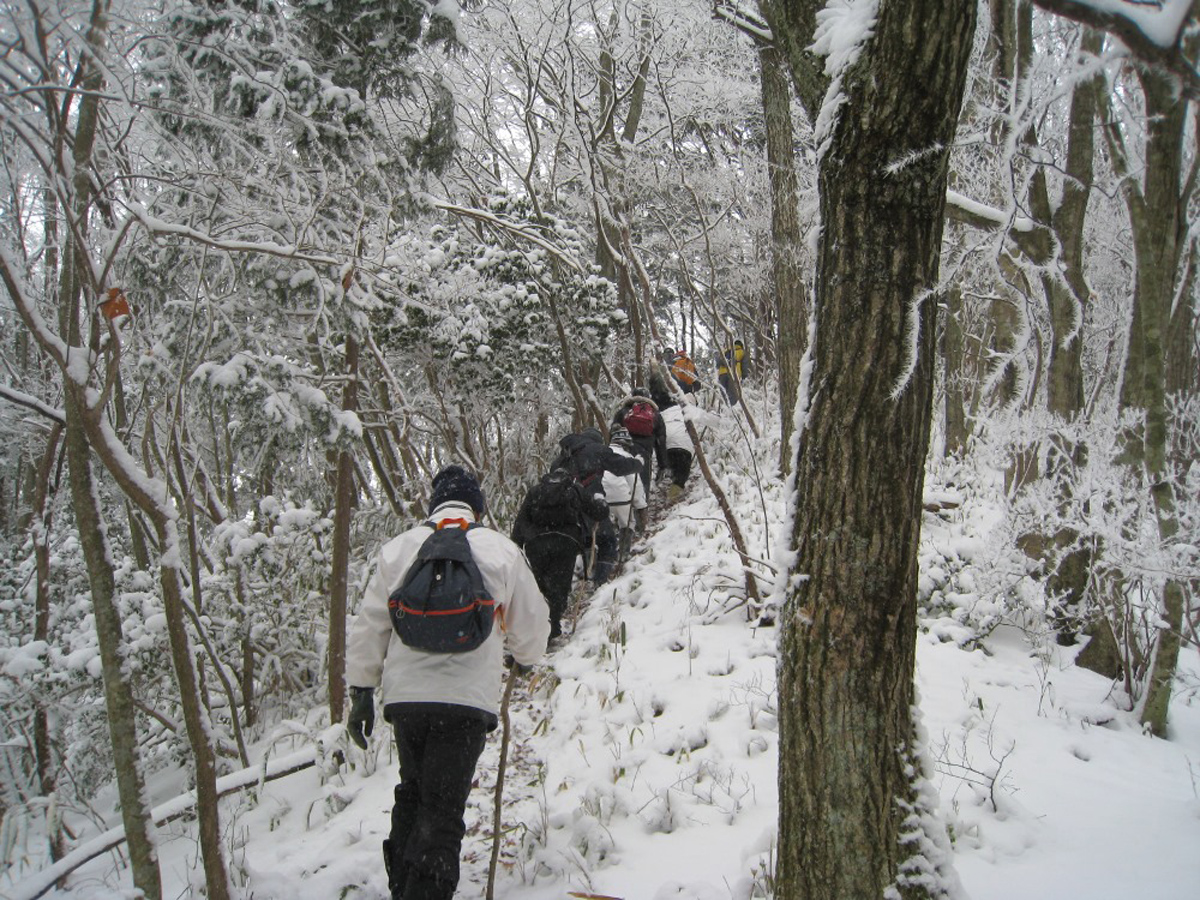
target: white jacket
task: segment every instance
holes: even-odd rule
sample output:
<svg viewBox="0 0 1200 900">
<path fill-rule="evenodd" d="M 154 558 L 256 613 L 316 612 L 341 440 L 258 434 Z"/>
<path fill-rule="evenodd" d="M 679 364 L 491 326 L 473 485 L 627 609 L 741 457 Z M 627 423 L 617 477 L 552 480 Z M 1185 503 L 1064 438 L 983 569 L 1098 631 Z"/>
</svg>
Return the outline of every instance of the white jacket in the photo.
<svg viewBox="0 0 1200 900">
<path fill-rule="evenodd" d="M 629 528 L 633 509 L 646 509 L 647 504 L 642 478 L 636 473 L 623 476 L 613 474 L 605 470 L 602 483 L 611 518 L 618 528 Z M 618 454 L 632 458 L 637 458 L 617 445 L 612 445 L 611 449 Z"/>
<path fill-rule="evenodd" d="M 403 702 L 434 702 L 468 706 L 497 715 L 505 649 L 520 663 L 530 665 L 540 660 L 545 651 L 550 629 L 548 606 L 521 551 L 509 538 L 490 528 L 472 528 L 468 534 L 472 555 L 496 604 L 496 617 L 491 634 L 477 650 L 461 653 L 430 653 L 409 648 L 395 635 L 387 605 L 389 595 L 400 583 L 432 529 L 422 524 L 398 536 L 382 547 L 347 639 L 346 684 L 356 687 L 382 687 L 383 704 Z M 472 522 L 476 518 L 469 505 L 453 501 L 440 505 L 428 518 L 434 522 L 458 517 Z"/>
<path fill-rule="evenodd" d="M 684 404 L 676 404 L 660 411 L 665 427 L 667 449 L 681 449 L 693 453 L 694 447 L 685 427 L 685 416 L 699 429 L 715 423 L 715 418 L 711 414 L 691 402 L 690 398 L 684 397 Z"/>
</svg>

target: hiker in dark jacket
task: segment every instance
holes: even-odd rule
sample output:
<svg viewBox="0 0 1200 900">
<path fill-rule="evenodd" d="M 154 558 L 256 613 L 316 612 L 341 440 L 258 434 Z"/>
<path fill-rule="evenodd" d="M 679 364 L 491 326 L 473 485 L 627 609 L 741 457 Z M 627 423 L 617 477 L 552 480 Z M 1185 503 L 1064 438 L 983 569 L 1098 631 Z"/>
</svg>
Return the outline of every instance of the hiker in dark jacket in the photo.
<svg viewBox="0 0 1200 900">
<path fill-rule="evenodd" d="M 607 446 L 599 429 L 593 427 L 576 434 L 570 434 L 559 440 L 560 453 L 551 465 L 551 469 L 564 468 L 571 472 L 583 487 L 593 494 L 602 492 L 602 475 L 605 470 L 616 475 L 626 475 L 641 471 L 641 463 L 636 460 L 631 462 L 627 456 L 617 453 Z"/>
<path fill-rule="evenodd" d="M 512 540 L 524 550 L 539 587 L 549 604 L 550 641 L 562 635 L 562 619 L 567 607 L 578 557 L 590 543 L 593 522 L 607 517 L 608 509 L 602 498 L 582 487 L 572 473 L 564 467 L 552 470 L 528 490 L 516 517 L 512 532 Z"/>
<path fill-rule="evenodd" d="M 485 501 L 476 476 L 458 466 L 448 466 L 433 479 L 429 521 L 437 526 L 466 528 L 471 555 L 498 610 L 496 624 L 479 647 L 465 652 L 433 653 L 404 644 L 394 629 L 388 603 L 434 529 L 422 523 L 388 542 L 379 551 L 375 572 L 368 581 L 359 612 L 349 632 L 345 673 L 352 701 L 346 728 L 351 739 L 365 750 L 375 722 L 374 689 L 382 684 L 384 717 L 393 727 L 401 780 L 395 789 L 390 834 L 383 847 L 391 900 L 451 900 L 459 878 L 459 855 L 465 830 L 464 813 L 478 760 L 489 731 L 496 727 L 505 650 L 521 665 L 535 664 L 545 651 L 548 629 L 547 605 L 523 555 L 506 536 L 486 527 L 471 527 L 484 513 Z"/>
<path fill-rule="evenodd" d="M 659 410 L 659 405 L 644 387 L 638 386 L 633 388 L 630 396 L 624 399 L 614 412 L 611 425 L 625 428 L 630 433 L 643 466 L 641 476 L 645 493 L 649 496 L 652 459 L 661 471 L 668 466 L 665 428 Z M 650 431 L 634 422 L 635 418 L 643 413 L 647 405 L 652 413 Z"/>
<path fill-rule="evenodd" d="M 571 471 L 586 492 L 604 501 L 603 474 L 607 472 L 617 475 L 639 474 L 643 465 L 641 461 L 615 451 L 605 444 L 602 433 L 597 428 L 589 428 L 577 434 L 568 435 L 560 440 L 561 452 L 553 466 Z M 611 575 L 616 563 L 619 547 L 617 532 L 609 518 L 605 504 L 604 515 L 588 519 L 589 537 L 585 546 L 591 549 L 592 562 L 588 576 L 596 585 L 605 583 Z"/>
</svg>

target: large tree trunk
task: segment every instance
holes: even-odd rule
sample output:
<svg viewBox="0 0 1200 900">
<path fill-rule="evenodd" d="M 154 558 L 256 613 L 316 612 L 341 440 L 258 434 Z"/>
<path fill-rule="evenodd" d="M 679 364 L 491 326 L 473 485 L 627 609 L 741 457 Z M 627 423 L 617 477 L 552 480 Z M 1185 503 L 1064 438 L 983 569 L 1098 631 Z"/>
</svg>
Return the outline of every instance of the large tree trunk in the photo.
<svg viewBox="0 0 1200 900">
<path fill-rule="evenodd" d="M 1098 76 L 1075 85 L 1071 97 L 1065 181 L 1062 199 L 1052 217 L 1052 225 L 1061 252 L 1062 280 L 1048 279 L 1047 288 L 1053 336 L 1048 369 L 1048 409 L 1065 420 L 1071 420 L 1084 409 L 1084 392 L 1082 358 L 1082 328 L 1089 292 L 1084 273 L 1084 230 L 1088 201 L 1093 179 L 1094 135 Z M 1086 29 L 1081 40 L 1080 53 L 1098 57 L 1102 49 L 1102 34 Z"/>
<path fill-rule="evenodd" d="M 198 837 L 208 900 L 230 900 L 231 890 L 223 850 L 216 784 L 216 762 L 211 724 L 201 701 L 193 650 L 187 628 L 187 614 L 180 568 L 184 554 L 178 530 L 178 514 L 170 500 L 169 488 L 164 482 L 150 480 L 144 471 L 135 469 L 118 437 L 109 424 L 104 406 L 87 406 L 88 386 L 79 384 L 66 377 L 70 367 L 63 373 L 68 410 L 76 409 L 88 442 L 125 494 L 153 524 L 160 549 L 159 574 L 171 656 L 193 763 L 198 816 Z M 111 353 L 118 353 L 119 343 L 114 329 L 111 333 Z M 112 358 L 109 365 L 115 369 L 120 360 Z"/>
<path fill-rule="evenodd" d="M 939 0 L 882 0 L 873 36 L 843 80 L 844 104 L 821 163 L 819 180 L 822 229 L 817 262 L 811 403 L 796 462 L 795 556 L 782 624 L 779 695 L 781 720 L 778 896 L 794 900 L 880 897 L 895 884 L 905 896 L 934 896 L 937 886 L 905 883 L 900 866 L 914 851 L 901 846 L 902 802 L 913 797 L 912 760 L 917 558 L 924 470 L 931 414 L 936 298 L 924 294 L 936 286 L 948 165 L 974 32 L 976 4 Z M 771 22 L 776 33 L 789 27 L 786 17 Z"/>
<path fill-rule="evenodd" d="M 1185 231 L 1182 203 L 1183 139 L 1187 122 L 1187 104 L 1177 98 L 1173 80 L 1155 72 L 1143 71 L 1139 75 L 1145 97 L 1148 133 L 1144 185 L 1140 196 L 1135 192 L 1127 193 L 1133 226 L 1136 263 L 1134 305 L 1125 373 L 1121 393 L 1121 408 L 1141 410 L 1144 416 L 1142 427 L 1128 442 L 1129 462 L 1137 469 L 1143 469 L 1150 483 L 1162 540 L 1171 540 L 1178 530 L 1172 486 L 1168 478 L 1167 359 L 1168 336 Z M 1184 602 L 1182 585 L 1170 580 L 1164 585 L 1162 622 L 1141 721 L 1156 735 L 1165 736 L 1170 695 L 1176 667 Z"/>
<path fill-rule="evenodd" d="M 1084 269 L 1084 232 L 1088 202 L 1093 179 L 1095 117 L 1099 86 L 1099 76 L 1075 84 L 1071 97 L 1063 195 L 1056 209 L 1051 209 L 1044 175 L 1036 180 L 1039 189 L 1030 204 L 1041 221 L 1049 223 L 1059 254 L 1060 273 L 1043 272 L 1042 279 L 1051 325 L 1046 401 L 1048 410 L 1065 425 L 1076 419 L 1084 411 L 1083 328 L 1089 295 Z M 1059 549 L 1047 563 L 1053 567 L 1045 585 L 1049 595 L 1058 599 L 1057 623 L 1059 643 L 1071 644 L 1081 623 L 1094 638 L 1096 629 L 1088 626 L 1085 604 L 1094 553 L 1086 546 L 1072 547 L 1081 536 L 1075 528 L 1064 528 L 1040 544 Z M 1050 476 L 1085 465 L 1087 450 L 1062 433 L 1052 448 L 1046 469 Z M 1097 57 L 1102 50 L 1103 34 L 1086 29 L 1081 36 L 1080 53 Z M 1069 478 L 1062 485 L 1064 506 L 1070 502 L 1071 483 Z M 1046 243 L 1041 252 L 1051 253 L 1051 245 Z"/>
<path fill-rule="evenodd" d="M 772 277 L 778 323 L 777 354 L 782 412 L 781 421 L 781 469 L 785 475 L 790 471 L 792 460 L 789 450 L 800 378 L 800 365 L 808 340 L 808 306 L 800 259 L 801 242 L 791 111 L 791 94 L 784 56 L 774 46 L 759 49 L 761 90 L 766 128 L 767 155 L 772 211 Z"/>
<path fill-rule="evenodd" d="M 967 402 L 965 356 L 965 340 L 962 319 L 964 312 L 961 287 L 953 284 L 947 292 L 947 314 L 944 322 L 942 355 L 944 363 L 944 456 L 957 456 L 964 452 L 970 436 L 967 414 Z"/>
<path fill-rule="evenodd" d="M 66 443 L 72 504 L 87 567 L 93 614 L 100 653 L 107 716 L 122 819 L 128 841 L 133 884 L 150 900 L 161 898 L 161 884 L 140 762 L 135 703 L 125 670 L 121 619 L 116 605 L 114 577 L 105 524 L 98 506 L 96 488 L 91 466 L 91 454 L 78 406 L 69 392 L 65 398 L 67 416 Z"/>
</svg>

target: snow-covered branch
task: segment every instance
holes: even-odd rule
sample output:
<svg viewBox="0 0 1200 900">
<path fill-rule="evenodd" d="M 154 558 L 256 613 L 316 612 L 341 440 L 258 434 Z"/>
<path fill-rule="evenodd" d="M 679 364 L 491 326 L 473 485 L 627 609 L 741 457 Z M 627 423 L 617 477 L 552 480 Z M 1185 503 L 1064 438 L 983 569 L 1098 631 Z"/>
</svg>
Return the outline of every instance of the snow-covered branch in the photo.
<svg viewBox="0 0 1200 900">
<path fill-rule="evenodd" d="M 992 231 L 1000 229 L 1006 229 L 1024 233 L 1033 232 L 1038 224 L 1026 216 L 1013 216 L 1008 211 L 989 206 L 956 191 L 948 190 L 946 195 L 947 217 L 960 222 L 983 230 Z"/>
<path fill-rule="evenodd" d="M 65 369 L 71 355 L 68 347 L 49 326 L 41 316 L 27 288 L 23 275 L 24 268 L 19 260 L 11 253 L 8 245 L 0 242 L 0 278 L 4 283 L 10 298 L 18 314 L 42 347 L 57 363 Z"/>
<path fill-rule="evenodd" d="M 476 220 L 498 228 L 537 246 L 569 266 L 581 274 L 586 274 L 587 270 L 572 256 L 535 233 L 512 223 L 485 210 L 463 206 L 447 201 L 433 199 L 429 202 L 434 207 L 455 215 Z"/>
<path fill-rule="evenodd" d="M 152 234 L 161 235 L 172 235 L 186 238 L 204 246 L 235 253 L 252 253 L 303 261 L 316 265 L 339 265 L 343 260 L 337 257 L 318 254 L 306 251 L 295 245 L 287 245 L 272 241 L 221 240 L 208 233 L 178 223 L 165 220 L 154 216 L 142 206 L 130 202 L 127 207 L 140 224 Z"/>
<path fill-rule="evenodd" d="M 50 406 L 44 403 L 36 398 L 8 386 L 0 385 L 0 397 L 11 402 L 35 411 L 59 424 L 65 424 L 65 415 L 63 411 Z"/>
<path fill-rule="evenodd" d="M 775 41 L 769 25 L 754 11 L 738 0 L 714 0 L 713 7 L 714 18 L 728 22 L 757 43 L 769 45 Z"/>
<path fill-rule="evenodd" d="M 83 864 L 119 846 L 125 839 L 125 828 L 118 825 L 74 849 L 62 859 L 14 886 L 11 894 L 4 894 L 17 900 L 35 900 L 44 895 L 63 877 L 78 869 Z M 315 748 L 310 747 L 273 760 L 267 760 L 217 779 L 217 792 L 222 796 L 302 771 L 314 765 L 317 757 Z M 182 817 L 195 808 L 197 801 L 196 792 L 192 790 L 154 808 L 150 813 L 155 825 L 162 825 Z"/>
<path fill-rule="evenodd" d="M 1161 0 L 1157 2 L 1128 2 L 1124 0 L 1033 0 L 1035 5 L 1047 11 L 1109 33 L 1121 40 L 1138 60 L 1165 71 L 1178 78 L 1184 95 L 1192 99 L 1200 99 L 1200 75 L 1193 59 L 1189 59 L 1183 38 L 1189 26 L 1197 24 L 1192 0 Z"/>
</svg>

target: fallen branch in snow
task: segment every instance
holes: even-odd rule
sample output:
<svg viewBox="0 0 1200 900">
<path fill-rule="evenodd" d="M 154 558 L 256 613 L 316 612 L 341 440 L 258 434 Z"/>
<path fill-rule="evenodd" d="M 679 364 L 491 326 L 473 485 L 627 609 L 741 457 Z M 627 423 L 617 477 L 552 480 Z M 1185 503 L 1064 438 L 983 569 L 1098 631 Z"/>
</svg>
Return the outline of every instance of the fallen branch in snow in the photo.
<svg viewBox="0 0 1200 900">
<path fill-rule="evenodd" d="M 115 848 L 126 840 L 124 826 L 117 826 L 76 848 L 54 864 L 15 885 L 12 890 L 4 895 L 9 900 L 37 900 L 54 887 L 58 881 L 88 862 Z M 223 796 L 281 778 L 312 767 L 316 763 L 315 749 L 310 747 L 287 756 L 246 768 L 217 779 L 217 796 Z M 150 813 L 156 827 L 181 818 L 196 805 L 195 791 L 179 796 L 156 807 Z"/>
</svg>

